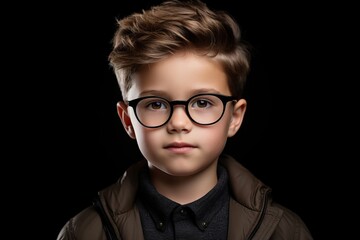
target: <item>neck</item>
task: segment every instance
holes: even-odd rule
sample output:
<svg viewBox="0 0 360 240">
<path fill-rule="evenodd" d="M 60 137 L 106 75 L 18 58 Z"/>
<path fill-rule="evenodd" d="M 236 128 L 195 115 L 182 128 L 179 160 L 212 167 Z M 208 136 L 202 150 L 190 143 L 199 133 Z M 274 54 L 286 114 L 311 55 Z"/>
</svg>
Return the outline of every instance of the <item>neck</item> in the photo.
<svg viewBox="0 0 360 240">
<path fill-rule="evenodd" d="M 216 185 L 217 181 L 217 160 L 212 165 L 205 169 L 189 176 L 176 176 L 170 175 L 164 172 L 153 166 L 150 166 L 150 174 L 152 182 L 158 192 L 164 196 L 180 204 L 185 204 L 190 203 L 202 197 L 206 194 Z"/>
</svg>

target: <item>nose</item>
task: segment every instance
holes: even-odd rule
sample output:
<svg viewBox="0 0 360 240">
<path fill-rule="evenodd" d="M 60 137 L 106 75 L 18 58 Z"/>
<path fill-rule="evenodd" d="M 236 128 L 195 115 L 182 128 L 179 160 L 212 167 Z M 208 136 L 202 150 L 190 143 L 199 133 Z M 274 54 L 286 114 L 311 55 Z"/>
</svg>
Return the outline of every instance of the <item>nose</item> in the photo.
<svg viewBox="0 0 360 240">
<path fill-rule="evenodd" d="M 177 106 L 173 106 L 173 112 L 171 117 L 167 125 L 168 131 L 171 132 L 188 132 L 190 131 L 192 127 L 192 123 L 186 112 L 185 106 L 181 105 L 175 105 Z"/>
</svg>

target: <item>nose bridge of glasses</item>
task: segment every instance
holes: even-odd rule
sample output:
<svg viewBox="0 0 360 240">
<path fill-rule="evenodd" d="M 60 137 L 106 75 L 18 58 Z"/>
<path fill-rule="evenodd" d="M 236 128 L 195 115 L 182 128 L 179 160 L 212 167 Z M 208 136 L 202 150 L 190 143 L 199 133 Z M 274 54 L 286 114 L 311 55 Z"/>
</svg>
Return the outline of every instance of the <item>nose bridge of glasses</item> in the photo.
<svg viewBox="0 0 360 240">
<path fill-rule="evenodd" d="M 176 106 L 177 105 L 182 105 L 186 107 L 188 103 L 188 101 L 178 100 L 174 100 L 176 101 L 171 101 L 169 102 L 172 107 Z"/>
<path fill-rule="evenodd" d="M 170 119 L 175 111 L 176 111 L 175 106 L 182 106 L 182 108 L 186 115 L 189 117 L 188 115 L 187 104 L 188 106 L 188 101 L 179 100 L 175 100 L 173 101 L 169 101 L 170 104 L 172 109 L 172 113 L 170 117 Z"/>
</svg>

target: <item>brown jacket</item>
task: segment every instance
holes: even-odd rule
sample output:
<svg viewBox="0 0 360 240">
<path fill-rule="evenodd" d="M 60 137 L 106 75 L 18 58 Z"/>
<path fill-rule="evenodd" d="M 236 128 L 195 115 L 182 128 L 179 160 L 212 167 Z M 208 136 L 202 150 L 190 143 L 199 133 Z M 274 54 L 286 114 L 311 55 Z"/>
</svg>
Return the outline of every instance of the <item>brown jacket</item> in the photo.
<svg viewBox="0 0 360 240">
<path fill-rule="evenodd" d="M 256 239 L 261 240 L 274 239 L 295 240 L 311 240 L 313 239 L 308 229 L 298 215 L 286 208 L 273 202 L 270 195 L 271 189 L 256 178 L 246 169 L 234 159 L 228 156 L 222 156 L 219 161 L 228 171 L 231 189 L 231 195 L 229 215 L 228 240 Z M 135 204 L 135 200 L 138 183 L 137 177 L 140 168 L 146 167 L 146 161 L 141 161 L 128 169 L 124 174 L 121 180 L 99 192 L 100 199 L 111 222 L 120 240 L 144 240 L 139 213 Z M 106 240 L 101 221 L 99 216 L 92 206 L 90 206 L 69 220 L 64 226 L 58 235 L 57 240 Z"/>
</svg>

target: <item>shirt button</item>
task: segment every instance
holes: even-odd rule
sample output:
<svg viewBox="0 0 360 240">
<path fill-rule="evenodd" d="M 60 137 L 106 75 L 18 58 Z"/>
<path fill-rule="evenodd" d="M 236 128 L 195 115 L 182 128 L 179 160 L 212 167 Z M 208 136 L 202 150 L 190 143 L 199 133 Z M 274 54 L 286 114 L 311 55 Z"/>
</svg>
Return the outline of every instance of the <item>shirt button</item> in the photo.
<svg viewBox="0 0 360 240">
<path fill-rule="evenodd" d="M 183 209 L 181 209 L 180 212 L 181 214 L 185 214 L 185 210 Z"/>
<path fill-rule="evenodd" d="M 158 230 L 163 231 L 164 231 L 165 226 L 164 222 L 158 222 L 157 226 L 156 226 Z"/>
</svg>

